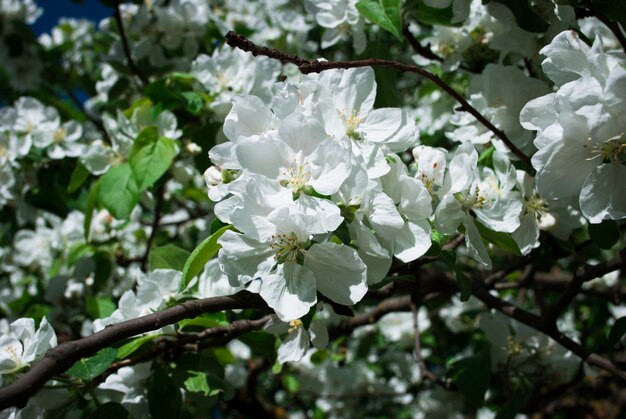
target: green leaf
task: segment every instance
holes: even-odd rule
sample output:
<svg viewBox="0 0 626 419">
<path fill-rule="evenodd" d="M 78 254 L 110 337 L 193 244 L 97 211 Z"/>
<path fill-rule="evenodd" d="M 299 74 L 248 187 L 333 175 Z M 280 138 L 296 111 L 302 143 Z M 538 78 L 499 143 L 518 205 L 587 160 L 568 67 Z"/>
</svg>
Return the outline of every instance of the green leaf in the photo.
<svg viewBox="0 0 626 419">
<path fill-rule="evenodd" d="M 84 225 L 84 237 L 86 242 L 90 242 L 90 233 L 91 223 L 93 216 L 93 211 L 95 210 L 96 204 L 99 198 L 99 192 L 101 181 L 99 178 L 92 186 L 90 190 L 88 198 L 85 212 Z"/>
<path fill-rule="evenodd" d="M 181 417 L 182 405 L 182 395 L 179 388 L 162 368 L 157 366 L 149 380 L 147 392 L 149 412 L 152 418 L 157 419 L 175 419 Z"/>
<path fill-rule="evenodd" d="M 426 253 L 426 256 L 433 257 L 439 256 L 441 252 L 443 244 L 445 241 L 445 236 L 437 230 L 433 228 L 431 231 L 431 246 Z"/>
<path fill-rule="evenodd" d="M 154 144 L 158 140 L 159 136 L 158 130 L 156 126 L 150 126 L 143 129 L 137 136 L 132 146 L 131 150 L 130 155 L 136 154 L 140 149 L 148 145 Z"/>
<path fill-rule="evenodd" d="M 142 336 L 138 338 L 134 339 L 118 348 L 117 355 L 117 359 L 123 359 L 127 357 L 133 353 L 141 347 L 145 343 L 153 340 L 163 335 L 159 333 L 160 334 L 154 334 L 150 335 Z"/>
<path fill-rule="evenodd" d="M 478 165 L 493 168 L 493 155 L 495 151 L 495 147 L 491 146 L 485 150 L 481 152 L 481 153 L 478 160 Z"/>
<path fill-rule="evenodd" d="M 495 3 L 499 3 L 504 5 L 512 11 L 517 25 L 522 29 L 529 32 L 541 33 L 546 31 L 549 26 L 548 22 L 542 19 L 532 8 L 529 0 L 490 0 Z"/>
<path fill-rule="evenodd" d="M 91 357 L 87 358 L 83 358 L 74 364 L 67 372 L 70 375 L 79 379 L 86 381 L 92 380 L 107 370 L 110 365 L 117 359 L 117 349 L 113 348 L 104 348 Z"/>
<path fill-rule="evenodd" d="M 474 222 L 482 238 L 494 245 L 508 252 L 518 256 L 522 255 L 520 250 L 516 242 L 512 238 L 510 234 L 501 232 L 496 232 L 486 227 L 479 222 Z"/>
<path fill-rule="evenodd" d="M 295 393 L 298 391 L 299 387 L 299 382 L 295 375 L 290 374 L 286 374 L 282 376 L 282 383 L 284 388 L 290 393 Z"/>
<path fill-rule="evenodd" d="M 193 115 L 197 115 L 201 113 L 204 107 L 204 102 L 202 98 L 198 93 L 194 92 L 183 92 L 181 95 L 184 101 L 185 105 L 185 109 Z"/>
<path fill-rule="evenodd" d="M 416 9 L 415 18 L 421 23 L 432 25 L 459 26 L 460 24 L 453 25 L 451 22 L 453 17 L 453 11 L 452 6 L 445 8 L 434 8 L 426 5 L 423 0 L 418 0 L 416 3 Z"/>
<path fill-rule="evenodd" d="M 124 163 L 110 169 L 100 180 L 99 197 L 100 202 L 116 219 L 127 219 L 139 200 L 141 192 L 132 171 L 130 164 Z"/>
<path fill-rule="evenodd" d="M 491 362 L 489 346 L 485 346 L 477 355 L 458 361 L 453 368 L 453 380 L 458 387 L 460 392 L 470 403 L 476 407 L 480 407 L 483 402 L 485 394 L 489 386 L 491 379 Z"/>
<path fill-rule="evenodd" d="M 224 391 L 221 389 L 210 389 L 206 374 L 202 372 L 191 371 L 189 372 L 193 375 L 184 381 L 185 388 L 190 392 L 204 393 L 205 396 L 214 396 Z"/>
<path fill-rule="evenodd" d="M 402 22 L 400 12 L 400 0 L 359 0 L 356 5 L 356 7 L 361 14 L 366 18 L 394 35 L 398 40 L 403 41 L 402 32 Z"/>
<path fill-rule="evenodd" d="M 588 229 L 590 237 L 594 244 L 602 249 L 609 250 L 620 240 L 620 231 L 618 223 L 613 220 L 605 220 L 598 224 L 589 224 Z"/>
<path fill-rule="evenodd" d="M 71 194 L 75 192 L 85 181 L 89 176 L 89 172 L 79 160 L 73 172 L 71 177 L 70 182 L 67 188 L 67 192 Z"/>
<path fill-rule="evenodd" d="M 150 251 L 149 260 L 149 268 L 151 271 L 157 269 L 173 269 L 181 272 L 184 268 L 185 262 L 191 254 L 186 250 L 171 244 L 168 244 L 164 246 L 154 248 Z"/>
<path fill-rule="evenodd" d="M 176 154 L 176 147 L 174 141 L 164 136 L 153 142 L 145 145 L 137 150 L 134 147 L 129 157 L 129 161 L 132 172 L 137 182 L 137 185 L 140 191 L 144 191 L 154 184 L 167 170 L 172 162 Z"/>
<path fill-rule="evenodd" d="M 112 418 L 119 419 L 124 419 L 131 418 L 130 414 L 121 404 L 113 402 L 108 402 L 98 406 L 94 412 L 89 416 L 89 419 L 108 419 Z"/>
<path fill-rule="evenodd" d="M 218 230 L 200 243 L 193 251 L 187 260 L 184 267 L 179 292 L 182 292 L 187 286 L 190 281 L 203 270 L 206 264 L 218 251 L 221 247 L 216 241 L 228 230 L 233 227 L 229 225 Z"/>
<path fill-rule="evenodd" d="M 105 318 L 110 316 L 117 308 L 116 304 L 114 304 L 111 298 L 107 297 L 88 297 L 86 305 L 87 312 L 92 319 Z"/>
<path fill-rule="evenodd" d="M 458 284 L 461 292 L 460 294 L 460 298 L 462 302 L 469 300 L 471 293 L 471 280 L 458 269 L 455 272 L 455 277 Z"/>
<path fill-rule="evenodd" d="M 609 333 L 608 340 L 608 344 L 611 349 L 619 342 L 626 332 L 626 315 L 616 320 L 614 324 Z"/>
</svg>

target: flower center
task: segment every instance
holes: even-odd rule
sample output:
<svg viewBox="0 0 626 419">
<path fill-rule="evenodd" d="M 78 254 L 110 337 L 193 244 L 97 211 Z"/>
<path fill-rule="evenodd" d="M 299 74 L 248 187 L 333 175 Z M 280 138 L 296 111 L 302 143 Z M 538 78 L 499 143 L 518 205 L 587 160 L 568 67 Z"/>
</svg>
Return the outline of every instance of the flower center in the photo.
<svg viewBox="0 0 626 419">
<path fill-rule="evenodd" d="M 340 119 L 345 122 L 346 128 L 346 135 L 351 138 L 356 140 L 361 139 L 360 134 L 356 130 L 360 124 L 362 120 L 359 116 L 359 111 L 353 111 L 350 115 L 346 116 L 345 112 L 340 113 Z"/>
<path fill-rule="evenodd" d="M 590 147 L 590 156 L 586 160 L 592 160 L 600 156 L 601 156 L 603 163 L 622 164 L 626 164 L 626 142 L 625 133 L 623 132 L 602 143 L 594 145 Z M 583 144 L 583 148 L 588 148 L 589 144 Z M 590 137 L 587 141 L 593 141 Z"/>
<path fill-rule="evenodd" d="M 55 143 L 60 143 L 64 141 L 66 137 L 67 132 L 66 129 L 62 128 L 60 128 L 56 130 L 53 137 Z"/>
<path fill-rule="evenodd" d="M 289 234 L 282 233 L 275 235 L 273 235 L 269 245 L 271 249 L 275 251 L 274 259 L 279 263 L 290 262 L 294 262 L 298 263 L 303 262 L 303 245 L 300 243 L 296 234 L 293 232 Z"/>
<path fill-rule="evenodd" d="M 0 157 L 4 157 L 7 153 L 7 151 L 6 147 L 5 147 L 1 145 L 0 146 Z"/>
<path fill-rule="evenodd" d="M 300 192 L 307 184 L 311 177 L 310 167 L 309 163 L 305 161 L 300 152 L 291 162 L 287 162 L 287 167 L 281 168 L 278 179 L 281 185 L 290 188 L 295 193 Z"/>
<path fill-rule="evenodd" d="M 532 196 L 528 196 L 524 198 L 523 207 L 523 215 L 533 215 L 538 223 L 541 230 L 546 230 L 552 228 L 556 222 L 556 218 L 549 212 L 549 206 L 546 200 L 536 195 Z"/>
<path fill-rule="evenodd" d="M 297 330 L 303 327 L 303 324 L 301 320 L 297 319 L 289 322 L 290 329 L 289 327 L 288 332 L 289 333 L 293 333 L 299 331 Z"/>
</svg>

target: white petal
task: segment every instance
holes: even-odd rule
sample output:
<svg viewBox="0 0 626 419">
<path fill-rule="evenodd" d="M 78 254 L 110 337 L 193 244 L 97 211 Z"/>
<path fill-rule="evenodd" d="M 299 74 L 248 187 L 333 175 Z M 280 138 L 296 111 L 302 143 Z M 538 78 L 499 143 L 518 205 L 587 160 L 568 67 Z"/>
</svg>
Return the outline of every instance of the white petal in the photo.
<svg viewBox="0 0 626 419">
<path fill-rule="evenodd" d="M 348 246 L 331 243 L 314 244 L 305 254 L 304 265 L 310 268 L 316 278 L 318 290 L 324 295 L 339 304 L 351 305 L 361 300 L 367 291 L 367 280 L 366 267 L 354 249 Z"/>
<path fill-rule="evenodd" d="M 297 319 L 307 314 L 312 306 L 317 302 L 315 277 L 309 268 L 292 262 L 288 262 L 278 265 L 275 273 L 270 274 L 263 277 L 260 291 L 260 295 L 275 312 L 282 321 L 289 321 Z"/>
<path fill-rule="evenodd" d="M 286 362 L 299 362 L 304 356 L 309 347 L 309 337 L 303 327 L 298 327 L 297 330 L 290 333 L 284 338 L 278 350 L 278 362 L 282 364 Z"/>
<path fill-rule="evenodd" d="M 431 229 L 429 221 L 423 220 L 425 221 L 414 222 L 408 221 L 400 232 L 398 233 L 394 242 L 394 255 L 403 262 L 408 262 L 413 261 L 425 254 L 431 245 L 431 238 L 430 233 Z"/>
</svg>

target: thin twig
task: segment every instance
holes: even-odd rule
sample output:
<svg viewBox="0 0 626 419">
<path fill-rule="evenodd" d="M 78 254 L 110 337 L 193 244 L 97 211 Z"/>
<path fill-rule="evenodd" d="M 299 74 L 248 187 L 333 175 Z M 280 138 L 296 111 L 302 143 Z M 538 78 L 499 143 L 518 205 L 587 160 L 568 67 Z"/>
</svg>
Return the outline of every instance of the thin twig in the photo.
<svg viewBox="0 0 626 419">
<path fill-rule="evenodd" d="M 13 383 L 0 389 L 0 411 L 9 407 L 23 407 L 31 396 L 56 375 L 63 373 L 81 358 L 88 357 L 100 350 L 124 339 L 151 331 L 156 330 L 184 319 L 196 317 L 204 313 L 218 312 L 229 309 L 256 308 L 266 307 L 265 302 L 256 294 L 243 291 L 231 296 L 217 297 L 188 301 L 165 310 L 112 325 L 88 337 L 64 343 L 47 351 L 42 359 Z"/>
<path fill-rule="evenodd" d="M 546 323 L 543 318 L 522 309 L 493 295 L 481 284 L 477 281 L 472 281 L 472 294 L 480 300 L 490 308 L 498 310 L 505 315 L 518 321 L 548 336 L 574 354 L 589 365 L 597 367 L 612 373 L 622 379 L 626 381 L 626 372 L 619 368 L 609 360 L 583 346 L 565 335 Z"/>
<path fill-rule="evenodd" d="M 161 183 L 157 188 L 156 193 L 156 198 L 152 225 L 150 234 L 147 241 L 146 249 L 141 261 L 141 269 L 146 272 L 151 247 L 153 243 L 159 228 L 159 224 L 161 217 L 163 206 L 165 189 L 165 183 Z"/>
<path fill-rule="evenodd" d="M 547 314 L 544 319 L 547 327 L 556 327 L 556 321 L 561 314 L 569 305 L 573 301 L 580 291 L 584 283 L 626 266 L 626 250 L 622 250 L 616 257 L 605 262 L 600 263 L 596 265 L 584 265 L 578 268 L 565 292 L 557 302 L 549 309 Z"/>
<path fill-rule="evenodd" d="M 118 27 L 119 33 L 121 40 L 124 53 L 126 57 L 128 66 L 131 70 L 141 81 L 144 86 L 148 84 L 149 80 L 145 77 L 136 65 L 132 57 L 127 37 L 125 31 L 121 14 L 120 7 L 120 1 L 118 0 L 116 3 L 114 13 L 115 20 Z"/>
<path fill-rule="evenodd" d="M 442 63 L 444 62 L 444 59 L 433 52 L 428 43 L 426 46 L 421 45 L 418 41 L 409 30 L 409 26 L 405 25 L 403 28 L 403 34 L 414 51 L 417 54 L 425 58 Z M 478 72 L 462 64 L 460 64 L 458 68 L 468 72 L 476 74 Z"/>
<path fill-rule="evenodd" d="M 426 379 L 438 385 L 444 389 L 450 391 L 456 390 L 456 386 L 452 381 L 438 377 L 438 376 L 429 370 L 421 354 L 421 334 L 419 324 L 418 308 L 417 305 L 412 303 L 411 305 L 411 309 L 413 317 L 414 332 L 415 346 L 415 356 L 422 376 Z"/>
<path fill-rule="evenodd" d="M 531 169 L 531 161 L 508 137 L 505 133 L 496 127 L 476 109 L 459 93 L 435 74 L 420 67 L 382 59 L 371 59 L 352 61 L 328 61 L 308 60 L 292 54 L 287 54 L 277 50 L 266 47 L 258 46 L 243 36 L 231 31 L 226 34 L 226 40 L 229 45 L 250 52 L 255 56 L 261 55 L 276 59 L 282 62 L 295 64 L 303 74 L 316 73 L 331 69 L 343 69 L 363 67 L 385 67 L 401 72 L 408 72 L 420 75 L 434 83 L 461 104 L 461 109 L 468 112 L 478 121 L 502 140 L 513 154 Z"/>
</svg>

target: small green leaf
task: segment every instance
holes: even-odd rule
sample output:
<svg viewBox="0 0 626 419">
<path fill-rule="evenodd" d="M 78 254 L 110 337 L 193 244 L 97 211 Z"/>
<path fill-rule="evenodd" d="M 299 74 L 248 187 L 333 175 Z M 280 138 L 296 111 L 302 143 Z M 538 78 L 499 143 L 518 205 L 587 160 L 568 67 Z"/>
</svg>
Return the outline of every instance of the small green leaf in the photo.
<svg viewBox="0 0 626 419">
<path fill-rule="evenodd" d="M 626 332 L 626 315 L 616 320 L 614 324 L 609 333 L 608 340 L 608 344 L 611 349 L 619 342 Z"/>
<path fill-rule="evenodd" d="M 415 7 L 415 18 L 421 23 L 432 25 L 457 26 L 460 24 L 453 25 L 451 22 L 454 15 L 452 5 L 446 8 L 436 8 L 426 5 L 423 0 L 417 0 Z"/>
<path fill-rule="evenodd" d="M 131 212 L 138 202 L 140 197 L 140 190 L 132 171 L 131 167 L 128 163 L 124 163 L 110 169 L 100 180 L 99 197 L 100 202 L 116 219 L 127 219 Z"/>
<path fill-rule="evenodd" d="M 475 407 L 480 407 L 483 402 L 485 394 L 489 386 L 491 379 L 491 360 L 489 346 L 485 346 L 477 355 L 460 360 L 454 365 L 452 379 L 457 385 L 461 394 Z"/>
<path fill-rule="evenodd" d="M 117 349 L 113 348 L 104 348 L 91 357 L 87 358 L 83 358 L 74 364 L 67 372 L 70 375 L 79 379 L 86 381 L 92 380 L 107 370 L 110 365 L 117 359 Z"/>
<path fill-rule="evenodd" d="M 216 241 L 228 230 L 233 227 L 229 225 L 224 227 L 223 227 L 208 237 L 195 248 L 187 260 L 184 267 L 179 292 L 182 292 L 193 278 L 203 270 L 206 264 L 218 251 L 221 247 Z"/>
<path fill-rule="evenodd" d="M 398 40 L 403 41 L 402 32 L 402 22 L 400 12 L 400 0 L 359 0 L 356 5 L 356 7 L 361 14 L 366 18 L 394 35 Z"/>
<path fill-rule="evenodd" d="M 157 269 L 171 269 L 181 271 L 184 269 L 185 263 L 191 253 L 186 250 L 171 244 L 168 244 L 164 246 L 154 248 L 150 251 L 149 260 L 149 268 L 151 271 Z"/>
<path fill-rule="evenodd" d="M 99 178 L 91 187 L 87 202 L 84 221 L 83 225 L 84 229 L 84 237 L 86 242 L 90 242 L 90 233 L 91 223 L 96 205 L 99 198 L 99 192 L 101 181 Z"/>
<path fill-rule="evenodd" d="M 73 172 L 71 177 L 70 182 L 67 188 L 67 192 L 71 194 L 75 192 L 87 179 L 89 176 L 89 172 L 79 160 Z"/>
<path fill-rule="evenodd" d="M 443 243 L 445 242 L 445 236 L 435 229 L 431 229 L 431 246 L 426 253 L 426 256 L 433 257 L 439 256 L 441 252 Z"/>
<path fill-rule="evenodd" d="M 155 419 L 175 419 L 181 417 L 182 407 L 182 395 L 179 388 L 162 368 L 157 366 L 149 380 L 147 391 L 148 404 L 150 416 Z"/>
<path fill-rule="evenodd" d="M 455 272 L 455 277 L 461 291 L 460 298 L 462 302 L 469 300 L 471 293 L 471 280 L 458 269 Z"/>
<path fill-rule="evenodd" d="M 146 146 L 153 144 L 157 141 L 159 137 L 158 128 L 155 126 L 148 126 L 141 131 L 137 136 L 132 146 L 131 150 L 130 155 L 136 154 L 140 149 Z"/>
<path fill-rule="evenodd" d="M 117 308 L 117 307 L 109 297 L 88 297 L 86 305 L 87 312 L 92 319 L 105 318 L 110 316 Z"/>
<path fill-rule="evenodd" d="M 478 165 L 493 168 L 493 156 L 495 151 L 495 147 L 491 146 L 485 150 L 481 152 L 481 153 L 478 160 Z"/>
<path fill-rule="evenodd" d="M 486 227 L 479 222 L 474 222 L 482 238 L 486 240 L 490 243 L 508 252 L 518 256 L 522 255 L 520 250 L 516 242 L 512 238 L 510 234 L 501 232 L 496 232 Z"/>
<path fill-rule="evenodd" d="M 588 229 L 590 237 L 594 244 L 602 249 L 609 250 L 620 240 L 620 231 L 618 223 L 613 220 L 605 220 L 598 224 L 589 224 Z"/>
<path fill-rule="evenodd" d="M 166 172 L 173 160 L 176 154 L 176 147 L 174 141 L 164 136 L 153 142 L 145 145 L 137 150 L 134 148 L 129 157 L 129 161 L 132 172 L 137 182 L 137 185 L 140 191 L 145 191 L 151 186 Z"/>
<path fill-rule="evenodd" d="M 194 92 L 183 92 L 181 95 L 184 101 L 185 105 L 185 109 L 190 113 L 194 115 L 198 115 L 202 111 L 204 106 L 204 102 L 202 98 L 198 93 Z"/>
<path fill-rule="evenodd" d="M 295 393 L 298 391 L 299 387 L 299 382 L 297 378 L 293 375 L 291 374 L 285 374 L 282 378 L 283 387 L 289 392 L 291 393 Z"/>
<path fill-rule="evenodd" d="M 209 388 L 209 384 L 205 373 L 194 371 L 189 371 L 192 375 L 184 381 L 185 388 L 190 392 L 204 393 L 205 396 L 210 396 L 217 394 L 223 390 L 213 390 L 213 391 Z"/>
<path fill-rule="evenodd" d="M 145 343 L 153 340 L 161 336 L 161 334 L 152 334 L 150 335 L 142 336 L 131 341 L 125 344 L 118 348 L 117 355 L 117 359 L 123 359 L 127 357 L 133 353 L 141 347 Z"/>
</svg>

